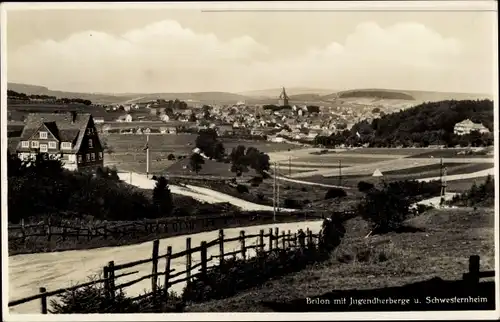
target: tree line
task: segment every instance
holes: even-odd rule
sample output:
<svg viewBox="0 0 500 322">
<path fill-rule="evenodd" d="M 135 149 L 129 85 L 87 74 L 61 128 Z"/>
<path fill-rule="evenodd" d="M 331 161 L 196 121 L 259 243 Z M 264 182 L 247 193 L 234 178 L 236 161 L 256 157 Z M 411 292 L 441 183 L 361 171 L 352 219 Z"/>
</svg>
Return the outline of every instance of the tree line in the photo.
<svg viewBox="0 0 500 322">
<path fill-rule="evenodd" d="M 195 142 L 195 146 L 209 159 L 213 159 L 219 162 L 231 163 L 230 169 L 236 176 L 240 176 L 244 173 L 252 169 L 259 175 L 266 178 L 266 173 L 270 168 L 270 160 L 268 155 L 260 151 L 254 147 L 247 147 L 240 145 L 232 149 L 231 153 L 227 155 L 223 144 L 219 139 L 217 132 L 213 129 L 207 129 L 203 130 L 200 130 Z M 190 158 L 189 168 L 196 173 L 199 173 L 205 163 L 204 157 L 198 153 L 193 153 Z"/>
<path fill-rule="evenodd" d="M 87 99 L 75 98 L 58 98 L 54 96 L 32 94 L 28 95 L 24 93 L 19 93 L 15 91 L 11 90 L 7 90 L 7 94 L 8 98 L 12 98 L 24 100 L 41 99 L 48 100 L 52 100 L 56 102 L 57 103 L 62 103 L 67 104 L 74 103 L 83 104 L 88 106 L 93 105 L 91 101 Z"/>
<path fill-rule="evenodd" d="M 366 120 L 356 123 L 351 129 L 335 133 L 329 136 L 317 136 L 313 142 L 318 145 L 329 146 L 337 146 L 343 144 L 351 146 L 367 145 L 371 147 L 394 147 L 398 146 L 409 147 L 426 147 L 430 145 L 444 145 L 448 147 L 459 146 L 488 146 L 493 144 L 493 102 L 489 100 L 448 100 L 444 101 L 424 103 L 406 110 L 382 116 L 370 122 Z M 490 132 L 484 134 L 474 131 L 465 135 L 455 135 L 454 130 L 454 125 L 468 118 L 475 123 L 482 123 Z"/>
</svg>

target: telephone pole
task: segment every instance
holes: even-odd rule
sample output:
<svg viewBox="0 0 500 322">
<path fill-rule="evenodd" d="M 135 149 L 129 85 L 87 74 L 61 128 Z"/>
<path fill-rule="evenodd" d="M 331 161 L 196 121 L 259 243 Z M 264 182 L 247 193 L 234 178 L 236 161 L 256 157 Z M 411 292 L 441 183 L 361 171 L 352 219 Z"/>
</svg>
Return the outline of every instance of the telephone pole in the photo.
<svg viewBox="0 0 500 322">
<path fill-rule="evenodd" d="M 280 186 L 278 181 L 276 180 L 277 195 L 277 199 L 276 203 L 277 207 L 277 211 L 279 214 L 280 208 L 279 200 L 280 198 Z M 277 166 L 278 167 L 278 171 L 280 171 L 279 167 L 279 163 Z"/>
<path fill-rule="evenodd" d="M 146 139 L 147 137 L 145 149 L 146 151 L 146 175 L 148 179 L 149 177 L 150 162 L 149 153 L 149 134 L 147 134 Z"/>
<path fill-rule="evenodd" d="M 341 160 L 339 160 L 339 186 L 343 185 L 342 184 L 342 172 L 341 168 L 342 170 Z"/>
<path fill-rule="evenodd" d="M 277 169 L 277 164 L 275 161 L 274 166 L 274 172 L 273 189 L 273 220 L 276 221 L 276 191 L 277 193 L 276 185 L 277 181 L 276 177 Z"/>
</svg>

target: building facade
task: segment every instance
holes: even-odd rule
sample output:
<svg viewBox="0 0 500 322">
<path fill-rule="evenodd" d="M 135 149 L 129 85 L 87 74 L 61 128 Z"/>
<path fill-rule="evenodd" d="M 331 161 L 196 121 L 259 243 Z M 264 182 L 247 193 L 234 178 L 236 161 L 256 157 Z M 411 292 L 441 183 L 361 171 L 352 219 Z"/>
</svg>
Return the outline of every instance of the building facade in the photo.
<svg viewBox="0 0 500 322">
<path fill-rule="evenodd" d="M 289 104 L 289 98 L 284 87 L 283 88 L 278 100 L 278 106 L 288 106 Z"/>
<path fill-rule="evenodd" d="M 490 132 L 488 128 L 486 128 L 483 124 L 479 123 L 475 123 L 470 120 L 471 119 L 467 119 L 463 121 L 455 124 L 454 129 L 454 134 L 459 135 L 465 135 L 469 134 L 473 131 L 477 131 L 482 134 Z"/>
<path fill-rule="evenodd" d="M 94 121 L 91 114 L 87 113 L 79 114 L 75 112 L 69 113 L 32 113 L 28 115 L 16 151 L 20 159 L 26 160 L 34 156 L 39 153 L 46 153 L 51 157 L 61 160 L 65 168 L 70 170 L 87 169 L 91 170 L 103 166 L 104 153 Z"/>
</svg>

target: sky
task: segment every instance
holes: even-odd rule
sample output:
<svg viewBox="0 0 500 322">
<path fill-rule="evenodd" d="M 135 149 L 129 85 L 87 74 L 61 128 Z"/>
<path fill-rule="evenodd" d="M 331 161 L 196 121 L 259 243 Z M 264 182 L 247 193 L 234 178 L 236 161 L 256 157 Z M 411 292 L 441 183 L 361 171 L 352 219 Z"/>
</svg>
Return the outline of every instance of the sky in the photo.
<svg viewBox="0 0 500 322">
<path fill-rule="evenodd" d="M 83 92 L 130 93 L 218 91 L 237 92 L 282 87 L 302 87 L 338 90 L 361 88 L 378 88 L 476 93 L 493 93 L 495 84 L 493 76 L 496 45 L 494 34 L 496 23 L 496 11 L 453 12 L 433 11 L 405 11 L 373 12 L 368 11 L 276 12 L 204 12 L 197 9 L 165 8 L 164 9 L 64 10 L 35 10 L 7 11 L 7 81 L 44 86 L 54 90 Z"/>
</svg>

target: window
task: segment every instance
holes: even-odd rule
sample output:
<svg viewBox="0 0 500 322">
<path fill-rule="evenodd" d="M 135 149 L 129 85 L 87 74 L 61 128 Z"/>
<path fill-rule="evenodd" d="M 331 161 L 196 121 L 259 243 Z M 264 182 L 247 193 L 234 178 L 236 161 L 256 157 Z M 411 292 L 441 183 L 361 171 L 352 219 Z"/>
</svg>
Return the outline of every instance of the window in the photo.
<svg viewBox="0 0 500 322">
<path fill-rule="evenodd" d="M 61 146 L 62 149 L 71 149 L 71 143 L 69 142 L 63 142 Z"/>
<path fill-rule="evenodd" d="M 91 161 L 95 161 L 95 153 L 91 153 Z"/>
<path fill-rule="evenodd" d="M 103 152 L 99 152 L 99 160 L 102 160 L 103 158 Z"/>
<path fill-rule="evenodd" d="M 40 147 L 40 152 L 48 152 L 48 148 L 47 144 L 41 144 Z"/>
<path fill-rule="evenodd" d="M 31 141 L 31 147 L 34 148 L 38 148 L 39 146 L 39 142 L 37 141 Z"/>
<path fill-rule="evenodd" d="M 47 139 L 47 132 L 40 132 L 39 135 L 40 139 Z"/>
<path fill-rule="evenodd" d="M 78 155 L 78 163 L 82 163 L 83 161 L 82 155 Z"/>
<path fill-rule="evenodd" d="M 86 156 L 85 160 L 88 161 L 92 160 L 91 159 L 91 156 L 89 152 Z"/>
<path fill-rule="evenodd" d="M 88 143 L 88 147 L 91 148 L 93 148 L 93 143 L 92 139 L 89 139 Z"/>
<path fill-rule="evenodd" d="M 25 148 L 29 148 L 29 141 L 22 141 L 22 147 Z"/>
<path fill-rule="evenodd" d="M 49 142 L 48 145 L 49 148 L 52 149 L 56 149 L 56 142 Z"/>
</svg>

